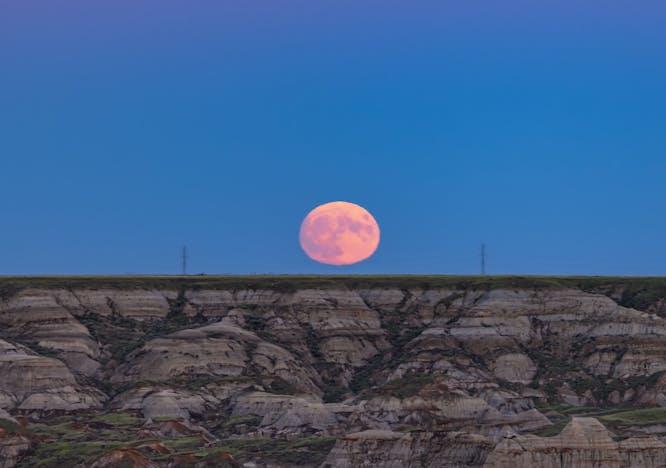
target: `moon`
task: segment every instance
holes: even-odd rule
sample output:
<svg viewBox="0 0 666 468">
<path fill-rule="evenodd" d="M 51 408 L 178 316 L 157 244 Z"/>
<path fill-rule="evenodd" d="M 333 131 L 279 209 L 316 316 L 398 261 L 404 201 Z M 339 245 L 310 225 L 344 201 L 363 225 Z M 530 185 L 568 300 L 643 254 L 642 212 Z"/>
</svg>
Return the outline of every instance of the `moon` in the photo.
<svg viewBox="0 0 666 468">
<path fill-rule="evenodd" d="M 343 201 L 334 201 L 316 207 L 306 216 L 301 225 L 299 238 L 301 246 L 305 252 L 311 259 L 324 264 L 341 266 L 354 264 L 362 261 L 373 255 L 380 243 L 380 230 L 377 221 L 367 210 L 356 204 Z"/>
</svg>

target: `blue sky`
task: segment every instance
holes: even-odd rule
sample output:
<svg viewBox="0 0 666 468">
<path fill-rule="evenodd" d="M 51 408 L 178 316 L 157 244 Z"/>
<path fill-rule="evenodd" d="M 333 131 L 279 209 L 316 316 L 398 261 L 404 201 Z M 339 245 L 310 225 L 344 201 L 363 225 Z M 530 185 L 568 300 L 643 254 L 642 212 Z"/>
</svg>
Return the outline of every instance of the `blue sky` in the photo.
<svg viewBox="0 0 666 468">
<path fill-rule="evenodd" d="M 666 275 L 666 84 L 666 3 L 599 2 L 291 1 L 264 2 L 196 1 L 91 2 L 50 0 L 0 3 L 0 274 L 81 273 L 178 273 L 180 245 L 188 243 L 192 273 L 477 273 L 479 244 L 488 244 L 490 273 Z M 336 199 L 361 204 L 376 216 L 384 235 L 376 255 L 362 264 L 341 268 L 314 264 L 298 246 L 299 223 L 312 207 Z"/>
</svg>

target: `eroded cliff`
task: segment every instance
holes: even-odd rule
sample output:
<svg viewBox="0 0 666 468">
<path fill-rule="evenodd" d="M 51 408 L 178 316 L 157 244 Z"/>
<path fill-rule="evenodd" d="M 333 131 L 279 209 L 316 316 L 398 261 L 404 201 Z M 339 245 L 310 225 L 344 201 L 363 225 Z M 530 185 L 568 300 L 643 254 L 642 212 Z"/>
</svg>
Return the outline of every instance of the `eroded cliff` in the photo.
<svg viewBox="0 0 666 468">
<path fill-rule="evenodd" d="M 636 466 L 665 465 L 666 405 L 666 319 L 662 318 L 666 294 L 666 280 L 652 279 L 386 277 L 382 278 L 144 278 L 0 279 L 0 466 L 43 464 L 47 466 L 229 466 L 253 462 L 258 466 Z"/>
</svg>

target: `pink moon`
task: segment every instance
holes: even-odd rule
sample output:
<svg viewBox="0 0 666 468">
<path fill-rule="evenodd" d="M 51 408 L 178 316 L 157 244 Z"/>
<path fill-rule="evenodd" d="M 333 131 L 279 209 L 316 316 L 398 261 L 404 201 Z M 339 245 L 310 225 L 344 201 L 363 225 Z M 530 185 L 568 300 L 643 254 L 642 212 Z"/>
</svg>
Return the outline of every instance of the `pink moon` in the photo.
<svg viewBox="0 0 666 468">
<path fill-rule="evenodd" d="M 365 260 L 374 254 L 380 242 L 380 231 L 379 226 L 374 217 L 365 209 L 357 204 L 341 201 L 336 201 L 317 206 L 303 220 L 300 230 L 300 244 L 304 251 L 311 259 L 324 264 L 341 266 L 354 264 Z"/>
</svg>

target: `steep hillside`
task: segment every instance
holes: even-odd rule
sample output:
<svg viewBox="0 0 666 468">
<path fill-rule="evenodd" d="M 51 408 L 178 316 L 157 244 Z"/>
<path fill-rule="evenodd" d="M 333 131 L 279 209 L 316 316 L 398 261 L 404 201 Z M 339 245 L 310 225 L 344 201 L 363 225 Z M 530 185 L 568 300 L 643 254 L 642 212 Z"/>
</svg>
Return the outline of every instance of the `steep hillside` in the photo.
<svg viewBox="0 0 666 468">
<path fill-rule="evenodd" d="M 374 277 L 0 278 L 0 467 L 25 466 L 243 466 L 390 466 L 512 466 L 666 466 L 666 310 L 666 278 Z"/>
</svg>

